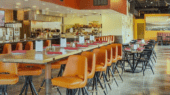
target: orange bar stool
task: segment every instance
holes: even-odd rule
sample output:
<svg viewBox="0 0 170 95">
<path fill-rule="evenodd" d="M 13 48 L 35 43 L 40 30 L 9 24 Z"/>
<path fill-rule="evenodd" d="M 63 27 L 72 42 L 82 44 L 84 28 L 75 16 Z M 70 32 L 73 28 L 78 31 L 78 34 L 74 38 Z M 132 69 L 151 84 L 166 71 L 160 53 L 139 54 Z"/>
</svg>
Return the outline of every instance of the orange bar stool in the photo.
<svg viewBox="0 0 170 95">
<path fill-rule="evenodd" d="M 100 38 L 95 38 L 96 41 L 100 41 Z"/>
<path fill-rule="evenodd" d="M 19 78 L 17 74 L 18 72 L 17 68 L 17 64 L 15 63 L 4 63 L 0 62 L 0 86 L 3 88 L 0 88 L 0 93 L 4 93 L 4 95 L 7 95 L 7 85 L 12 85 L 17 83 L 19 79 Z"/>
<path fill-rule="evenodd" d="M 51 40 L 46 40 L 44 46 L 45 47 L 52 45 L 51 44 Z"/>
<path fill-rule="evenodd" d="M 113 54 L 112 52 L 113 56 L 112 63 L 112 65 L 113 72 L 115 72 L 115 68 L 116 69 L 119 75 L 119 76 L 123 82 L 123 79 L 121 75 L 117 66 L 118 64 L 118 48 L 117 44 L 110 44 L 112 45 L 108 45 L 112 47 Z"/>
<path fill-rule="evenodd" d="M 86 57 L 87 58 L 88 68 L 88 76 L 87 74 L 88 79 L 90 79 L 94 77 L 95 72 L 96 58 L 94 53 L 92 52 L 82 52 L 81 55 Z"/>
<path fill-rule="evenodd" d="M 23 50 L 23 44 L 21 43 L 17 43 L 16 45 L 16 49 L 14 50 Z"/>
<path fill-rule="evenodd" d="M 113 78 L 117 86 L 118 86 L 118 84 L 114 76 L 114 73 L 111 68 L 112 66 L 113 57 L 111 56 L 113 56 L 112 52 L 113 54 L 112 50 L 112 46 L 104 46 L 100 48 L 102 49 L 106 49 L 107 51 L 107 65 L 106 76 L 108 76 L 109 79 L 107 79 L 107 77 L 105 77 L 107 81 L 110 88 L 111 90 L 111 87 L 109 83 L 112 82 L 108 80 L 111 80 L 110 76 L 110 72 L 112 74 L 112 78 Z"/>
<path fill-rule="evenodd" d="M 33 76 L 37 76 L 41 74 L 42 73 L 42 69 L 40 67 L 34 66 L 30 64 L 26 64 L 28 65 L 24 64 L 24 65 L 19 65 L 18 71 L 18 75 L 21 76 L 25 76 L 25 82 L 23 87 L 19 95 L 22 95 L 25 89 L 25 95 L 27 95 L 28 88 L 29 84 L 31 89 L 32 94 L 34 94 L 38 95 L 38 93 L 37 93 L 32 81 Z"/>
<path fill-rule="evenodd" d="M 99 83 L 101 88 L 102 88 L 105 95 L 108 93 L 106 93 L 107 89 L 105 92 L 104 87 L 104 86 L 103 86 L 99 77 L 100 77 L 100 73 L 103 77 L 105 87 L 106 89 L 106 81 L 105 76 L 106 76 L 105 72 L 107 67 L 107 50 L 105 49 L 94 49 L 93 52 L 96 56 L 96 61 L 95 74 L 93 80 L 92 92 L 93 91 L 97 92 L 96 93 L 96 95 L 98 95 L 98 83 Z"/>
<path fill-rule="evenodd" d="M 25 46 L 25 50 L 33 50 L 33 43 L 34 42 L 30 41 L 28 42 L 27 42 Z"/>
<path fill-rule="evenodd" d="M 88 84 L 87 89 L 85 86 L 85 90 L 86 88 L 87 90 L 92 83 L 94 77 L 95 71 L 96 61 L 96 57 L 94 53 L 92 52 L 82 52 L 81 55 L 86 57 L 87 59 L 88 66 L 88 70 L 87 77 L 89 81 L 88 83 L 89 85 Z"/>
<path fill-rule="evenodd" d="M 85 56 L 77 55 L 71 55 L 73 56 L 69 56 L 64 72 L 62 77 L 53 78 L 52 81 L 52 85 L 61 87 L 66 88 L 67 88 L 66 95 L 75 95 L 76 91 L 74 90 L 79 89 L 78 93 L 79 95 L 81 90 L 83 95 L 84 95 L 84 92 L 88 93 L 86 89 L 85 88 L 85 87 L 87 83 L 87 58 Z"/>
<path fill-rule="evenodd" d="M 2 54 L 7 54 L 11 53 L 12 48 L 11 45 L 12 44 L 6 44 L 3 46 L 3 50 Z"/>
<path fill-rule="evenodd" d="M 33 76 L 37 76 L 41 74 L 42 72 L 41 66 L 30 64 L 19 64 L 18 69 L 18 75 L 21 76 L 25 76 L 25 82 L 23 87 L 19 95 L 23 95 L 22 94 L 24 91 L 25 89 L 25 95 L 27 95 L 28 88 L 29 84 L 31 89 L 32 94 L 34 94 L 38 95 L 38 93 L 37 93 L 32 81 Z M 25 50 L 33 50 L 33 42 L 31 41 L 26 43 Z"/>
</svg>

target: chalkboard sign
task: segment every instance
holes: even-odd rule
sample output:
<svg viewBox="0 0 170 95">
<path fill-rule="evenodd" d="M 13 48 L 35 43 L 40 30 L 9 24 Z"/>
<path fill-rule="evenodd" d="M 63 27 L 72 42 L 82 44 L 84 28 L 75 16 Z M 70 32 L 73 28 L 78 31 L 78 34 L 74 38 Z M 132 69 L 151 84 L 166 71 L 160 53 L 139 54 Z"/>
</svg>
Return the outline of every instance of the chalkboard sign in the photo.
<svg viewBox="0 0 170 95">
<path fill-rule="evenodd" d="M 93 0 L 93 5 L 95 6 L 108 5 L 108 0 Z"/>
</svg>

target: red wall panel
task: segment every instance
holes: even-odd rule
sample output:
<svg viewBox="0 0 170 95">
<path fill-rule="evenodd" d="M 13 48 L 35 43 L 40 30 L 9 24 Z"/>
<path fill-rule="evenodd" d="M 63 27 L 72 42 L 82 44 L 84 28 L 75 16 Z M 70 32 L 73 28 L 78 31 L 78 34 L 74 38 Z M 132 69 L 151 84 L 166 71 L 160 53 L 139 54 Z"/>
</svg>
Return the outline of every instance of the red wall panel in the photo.
<svg viewBox="0 0 170 95">
<path fill-rule="evenodd" d="M 127 14 L 127 1 L 125 0 L 110 0 L 110 9 L 111 9 L 124 14 Z"/>
</svg>

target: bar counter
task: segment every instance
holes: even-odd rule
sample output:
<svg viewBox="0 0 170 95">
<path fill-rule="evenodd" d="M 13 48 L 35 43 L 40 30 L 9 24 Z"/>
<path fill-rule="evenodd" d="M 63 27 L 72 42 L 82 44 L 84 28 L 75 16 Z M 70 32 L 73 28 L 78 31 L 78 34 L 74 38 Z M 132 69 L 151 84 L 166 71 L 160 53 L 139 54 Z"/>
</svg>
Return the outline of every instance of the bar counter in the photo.
<svg viewBox="0 0 170 95">
<path fill-rule="evenodd" d="M 59 44 L 60 42 L 60 36 L 58 36 L 54 38 L 40 38 L 42 39 L 38 38 L 33 38 L 25 39 L 27 40 L 22 39 L 15 41 L 0 41 L 0 53 L 2 53 L 3 48 L 4 44 L 8 44 L 8 43 L 12 45 L 12 49 L 14 50 L 16 46 L 17 43 L 23 43 L 23 48 L 25 48 L 26 43 L 29 41 L 31 41 L 35 44 L 36 39 L 37 40 L 41 40 L 46 41 L 47 40 L 51 40 L 51 43 L 54 44 Z M 35 45 L 34 46 L 33 48 L 35 49 Z"/>
</svg>

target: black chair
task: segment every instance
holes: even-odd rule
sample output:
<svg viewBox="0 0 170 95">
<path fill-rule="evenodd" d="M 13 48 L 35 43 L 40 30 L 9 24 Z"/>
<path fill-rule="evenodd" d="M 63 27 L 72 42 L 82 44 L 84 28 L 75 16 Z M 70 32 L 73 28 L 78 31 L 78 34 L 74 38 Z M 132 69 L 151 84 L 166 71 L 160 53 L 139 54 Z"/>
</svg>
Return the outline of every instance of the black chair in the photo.
<svg viewBox="0 0 170 95">
<path fill-rule="evenodd" d="M 163 40 L 162 36 L 157 36 L 157 41 L 159 45 L 159 42 L 162 46 L 163 44 Z"/>
<path fill-rule="evenodd" d="M 152 45 L 148 45 L 144 47 L 147 48 L 141 53 L 137 60 L 137 65 L 136 63 L 135 70 L 136 68 L 138 65 L 138 64 L 142 63 L 142 65 L 143 77 L 145 74 L 144 73 L 146 69 L 151 69 L 153 74 L 154 74 L 153 68 L 151 64 L 150 65 L 151 61 L 151 58 L 153 50 L 153 49 Z M 150 68 L 147 68 L 148 67 Z"/>
</svg>

